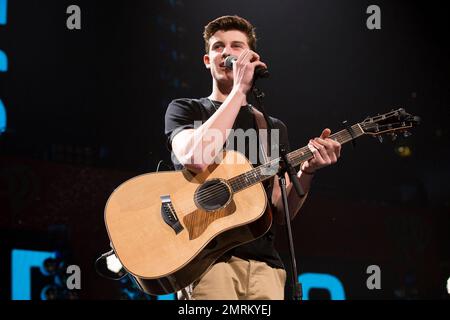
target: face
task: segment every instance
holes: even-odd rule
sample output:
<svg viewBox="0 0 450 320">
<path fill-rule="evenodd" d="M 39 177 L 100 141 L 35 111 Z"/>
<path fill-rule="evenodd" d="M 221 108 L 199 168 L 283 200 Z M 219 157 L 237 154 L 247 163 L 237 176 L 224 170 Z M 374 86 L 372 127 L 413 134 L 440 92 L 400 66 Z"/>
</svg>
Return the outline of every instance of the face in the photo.
<svg viewBox="0 0 450 320">
<path fill-rule="evenodd" d="M 209 40 L 209 54 L 204 55 L 204 61 L 206 68 L 210 69 L 212 77 L 218 81 L 226 83 L 226 82 L 233 82 L 233 71 L 224 67 L 224 61 L 227 56 L 232 55 L 238 57 L 244 50 L 249 48 L 248 41 L 246 34 L 237 30 L 230 30 L 228 31 L 217 31 Z"/>
</svg>

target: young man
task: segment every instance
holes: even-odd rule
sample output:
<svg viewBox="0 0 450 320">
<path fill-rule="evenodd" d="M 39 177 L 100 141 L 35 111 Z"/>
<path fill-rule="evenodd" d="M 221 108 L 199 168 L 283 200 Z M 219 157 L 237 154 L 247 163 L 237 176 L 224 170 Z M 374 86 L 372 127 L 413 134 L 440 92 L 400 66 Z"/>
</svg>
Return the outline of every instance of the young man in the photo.
<svg viewBox="0 0 450 320">
<path fill-rule="evenodd" d="M 257 112 L 246 100 L 252 85 L 255 67 L 268 68 L 256 52 L 256 38 L 254 28 L 247 20 L 237 16 L 225 16 L 216 19 L 205 26 L 204 35 L 206 53 L 203 59 L 206 68 L 210 70 L 212 78 L 212 92 L 208 97 L 197 99 L 176 99 L 169 104 L 165 119 L 165 132 L 168 138 L 168 145 L 177 161 L 174 162 L 177 170 L 184 167 L 196 173 L 206 170 L 211 163 L 210 159 L 221 152 L 231 129 L 258 129 L 255 113 Z M 275 229 L 273 225 L 266 234 L 256 240 L 233 249 L 215 263 L 206 274 L 192 285 L 192 299 L 283 299 L 286 274 L 281 260 L 274 247 Z M 314 155 L 312 159 L 303 163 L 297 177 L 304 192 L 308 192 L 315 171 L 337 161 L 340 155 L 340 144 L 328 138 L 331 133 L 329 129 L 324 129 L 320 138 L 310 139 L 309 146 Z M 275 222 L 282 223 L 284 218 L 281 195 L 278 185 L 278 179 L 273 179 L 273 186 L 266 185 L 266 191 L 272 207 Z M 288 202 L 292 219 L 296 215 L 307 196 L 299 197 L 287 177 Z M 289 147 L 287 128 L 280 120 L 272 118 L 276 130 L 279 130 L 279 142 Z M 229 55 L 237 57 L 232 69 L 226 68 L 224 62 Z M 212 157 L 197 157 L 207 151 L 212 153 Z M 202 126 L 194 127 L 194 121 L 202 121 Z M 219 133 L 212 137 L 208 134 L 211 130 Z"/>
</svg>

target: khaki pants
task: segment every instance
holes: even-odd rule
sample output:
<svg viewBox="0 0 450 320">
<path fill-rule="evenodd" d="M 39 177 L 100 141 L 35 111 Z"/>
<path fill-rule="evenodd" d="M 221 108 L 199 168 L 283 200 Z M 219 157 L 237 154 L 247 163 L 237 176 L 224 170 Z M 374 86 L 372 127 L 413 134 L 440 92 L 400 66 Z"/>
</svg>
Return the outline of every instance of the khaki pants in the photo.
<svg viewBox="0 0 450 320">
<path fill-rule="evenodd" d="M 268 266 L 266 263 L 253 260 L 244 260 L 233 256 L 226 262 L 219 262 L 213 265 L 209 271 L 199 280 L 193 284 L 192 298 L 196 300 L 284 300 L 284 289 L 286 278 L 286 274 L 285 270 Z"/>
</svg>

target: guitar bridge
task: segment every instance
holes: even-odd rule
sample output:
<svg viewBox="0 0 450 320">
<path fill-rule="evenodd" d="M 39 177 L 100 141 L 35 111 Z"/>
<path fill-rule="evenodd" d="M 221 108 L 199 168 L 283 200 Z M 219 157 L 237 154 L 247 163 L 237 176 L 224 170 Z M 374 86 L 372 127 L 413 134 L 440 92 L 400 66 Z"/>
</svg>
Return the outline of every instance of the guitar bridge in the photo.
<svg viewBox="0 0 450 320">
<path fill-rule="evenodd" d="M 171 227 L 175 232 L 177 234 L 181 232 L 184 229 L 177 217 L 175 210 L 173 206 L 169 195 L 164 195 L 160 197 L 162 202 L 161 207 L 161 215 L 165 223 Z"/>
</svg>

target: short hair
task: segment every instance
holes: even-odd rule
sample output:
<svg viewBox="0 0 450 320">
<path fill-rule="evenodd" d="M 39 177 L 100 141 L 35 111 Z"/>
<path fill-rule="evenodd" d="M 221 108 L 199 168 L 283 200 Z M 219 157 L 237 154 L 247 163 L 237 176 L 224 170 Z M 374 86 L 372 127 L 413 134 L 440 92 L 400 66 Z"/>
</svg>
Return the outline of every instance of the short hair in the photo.
<svg viewBox="0 0 450 320">
<path fill-rule="evenodd" d="M 250 22 L 243 18 L 236 15 L 232 16 L 228 15 L 217 18 L 209 23 L 205 26 L 203 36 L 205 43 L 205 49 L 206 53 L 209 53 L 209 41 L 212 36 L 218 31 L 223 31 L 236 30 L 241 31 L 247 35 L 248 41 L 249 46 L 251 50 L 256 50 L 256 44 L 257 40 L 254 26 Z"/>
</svg>

